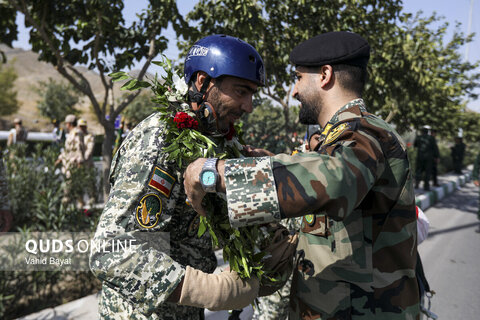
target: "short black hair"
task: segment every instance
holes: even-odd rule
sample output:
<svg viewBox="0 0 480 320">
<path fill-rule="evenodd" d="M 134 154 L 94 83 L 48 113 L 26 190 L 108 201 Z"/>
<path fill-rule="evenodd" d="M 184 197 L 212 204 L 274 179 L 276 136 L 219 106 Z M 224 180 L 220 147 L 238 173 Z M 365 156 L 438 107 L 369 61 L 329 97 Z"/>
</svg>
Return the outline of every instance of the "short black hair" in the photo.
<svg viewBox="0 0 480 320">
<path fill-rule="evenodd" d="M 352 65 L 342 64 L 336 64 L 331 66 L 339 85 L 343 87 L 344 89 L 354 93 L 361 98 L 367 79 L 368 72 L 366 68 Z"/>
</svg>

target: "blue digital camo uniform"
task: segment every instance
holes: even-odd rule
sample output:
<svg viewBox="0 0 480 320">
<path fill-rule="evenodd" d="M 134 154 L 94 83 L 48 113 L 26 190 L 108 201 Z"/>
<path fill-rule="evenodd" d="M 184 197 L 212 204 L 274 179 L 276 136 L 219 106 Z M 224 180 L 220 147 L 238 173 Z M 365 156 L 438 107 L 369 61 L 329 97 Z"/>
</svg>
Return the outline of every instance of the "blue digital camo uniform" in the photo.
<svg viewBox="0 0 480 320">
<path fill-rule="evenodd" d="M 182 279 L 187 265 L 205 272 L 213 272 L 217 264 L 208 231 L 199 239 L 197 232 L 199 219 L 196 212 L 186 204 L 182 178 L 183 172 L 176 167 L 175 163 L 167 162 L 161 148 L 165 146 L 162 140 L 163 124 L 159 122 L 159 114 L 156 113 L 144 120 L 129 134 L 112 161 L 110 176 L 111 192 L 99 222 L 94 241 L 99 244 L 104 240 L 134 239 L 140 246 L 135 250 L 115 252 L 91 252 L 91 270 L 103 283 L 100 303 L 100 315 L 105 319 L 202 319 L 204 309 L 178 305 L 165 301 Z M 170 241 L 162 244 L 161 237 L 164 233 L 170 237 Z"/>
<path fill-rule="evenodd" d="M 356 99 L 341 108 L 330 121 L 330 129 L 318 152 L 300 153 L 293 156 L 279 155 L 273 157 L 234 159 L 226 160 L 225 173 L 230 222 L 234 227 L 258 223 L 265 223 L 284 218 L 304 216 L 297 249 L 290 305 L 289 319 L 419 319 L 419 295 L 415 272 L 417 252 L 415 203 L 413 186 L 405 144 L 392 127 L 377 117 L 367 112 L 362 99 Z"/>
</svg>

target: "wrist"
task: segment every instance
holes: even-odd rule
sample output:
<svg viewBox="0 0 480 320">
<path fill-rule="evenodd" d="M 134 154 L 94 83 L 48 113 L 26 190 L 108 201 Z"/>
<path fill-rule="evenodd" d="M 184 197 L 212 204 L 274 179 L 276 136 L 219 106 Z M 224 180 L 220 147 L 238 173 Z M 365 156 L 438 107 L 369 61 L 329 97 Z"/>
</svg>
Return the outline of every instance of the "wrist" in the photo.
<svg viewBox="0 0 480 320">
<path fill-rule="evenodd" d="M 217 168 L 219 179 L 218 177 L 217 188 L 217 192 L 222 193 L 226 193 L 225 174 L 224 175 L 225 169 L 225 160 L 219 160 L 217 163 Z"/>
</svg>

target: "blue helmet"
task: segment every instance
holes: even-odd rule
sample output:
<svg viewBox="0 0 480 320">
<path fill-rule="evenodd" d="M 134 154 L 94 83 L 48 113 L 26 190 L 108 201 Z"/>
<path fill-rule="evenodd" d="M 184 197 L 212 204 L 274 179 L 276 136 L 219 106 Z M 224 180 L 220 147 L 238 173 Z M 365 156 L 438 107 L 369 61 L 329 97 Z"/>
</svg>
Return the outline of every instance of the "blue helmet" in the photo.
<svg viewBox="0 0 480 320">
<path fill-rule="evenodd" d="M 216 78 L 223 75 L 233 76 L 251 81 L 261 86 L 265 85 L 265 74 L 263 61 L 258 52 L 250 45 L 244 41 L 238 38 L 226 35 L 212 35 L 201 39 L 194 44 L 190 49 L 185 60 L 184 70 L 185 82 L 188 84 L 195 73 L 202 70 L 212 78 Z"/>
</svg>

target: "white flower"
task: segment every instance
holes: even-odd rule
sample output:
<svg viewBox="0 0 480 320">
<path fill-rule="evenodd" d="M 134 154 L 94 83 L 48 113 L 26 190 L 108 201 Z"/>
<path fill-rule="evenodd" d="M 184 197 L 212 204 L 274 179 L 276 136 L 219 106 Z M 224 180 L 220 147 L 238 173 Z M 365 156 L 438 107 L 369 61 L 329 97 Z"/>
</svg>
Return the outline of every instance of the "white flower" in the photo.
<svg viewBox="0 0 480 320">
<path fill-rule="evenodd" d="M 183 96 L 187 93 L 188 89 L 188 87 L 184 80 L 181 78 L 175 73 L 174 72 L 172 79 L 174 87 L 178 94 L 179 94 L 182 96 Z"/>
<path fill-rule="evenodd" d="M 166 93 L 165 91 L 165 94 L 167 98 L 168 101 L 172 102 L 176 102 L 177 100 L 176 95 L 172 92 L 167 91 Z"/>
</svg>

